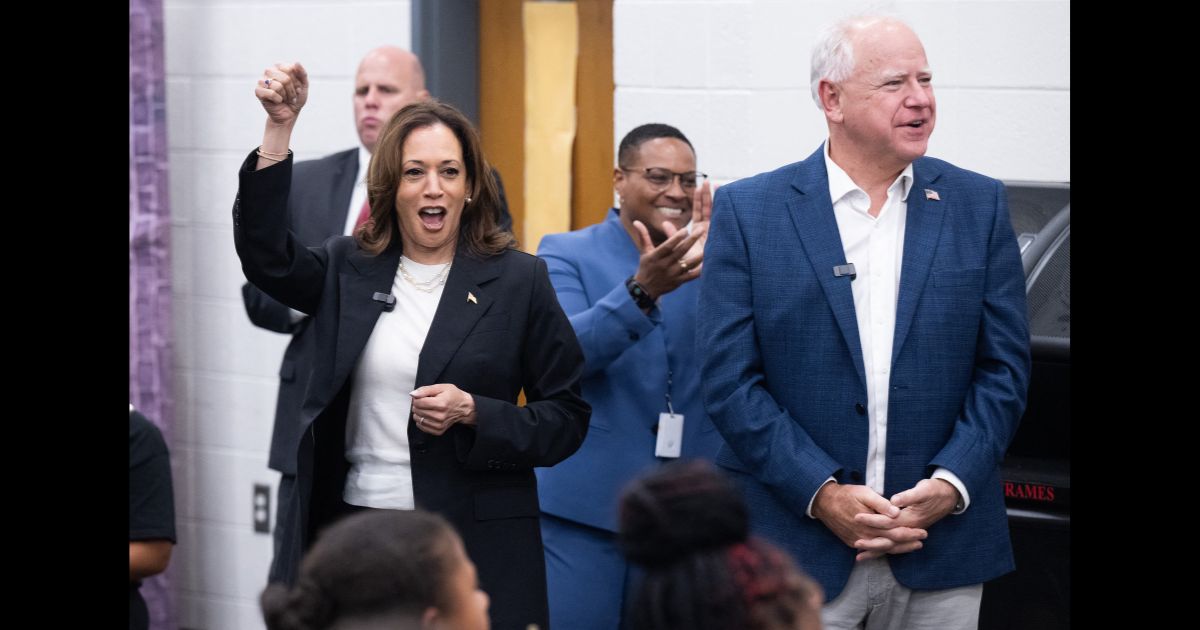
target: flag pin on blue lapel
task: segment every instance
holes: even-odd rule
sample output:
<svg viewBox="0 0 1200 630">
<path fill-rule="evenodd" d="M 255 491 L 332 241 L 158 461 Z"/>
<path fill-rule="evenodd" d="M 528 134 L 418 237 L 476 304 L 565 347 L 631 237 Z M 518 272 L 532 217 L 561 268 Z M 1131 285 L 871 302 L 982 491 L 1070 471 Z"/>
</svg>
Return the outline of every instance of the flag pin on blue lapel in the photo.
<svg viewBox="0 0 1200 630">
<path fill-rule="evenodd" d="M 467 301 L 471 303 L 477 304 L 477 300 L 473 293 L 469 291 L 467 297 Z"/>
<path fill-rule="evenodd" d="M 927 200 L 941 201 L 939 195 L 936 191 L 929 189 L 924 189 L 925 195 Z"/>
</svg>

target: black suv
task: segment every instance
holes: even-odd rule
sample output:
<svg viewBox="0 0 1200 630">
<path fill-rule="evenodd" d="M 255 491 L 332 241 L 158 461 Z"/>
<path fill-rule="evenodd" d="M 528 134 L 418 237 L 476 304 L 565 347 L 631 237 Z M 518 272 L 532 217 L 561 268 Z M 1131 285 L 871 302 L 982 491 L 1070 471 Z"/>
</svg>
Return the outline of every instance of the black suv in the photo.
<svg viewBox="0 0 1200 630">
<path fill-rule="evenodd" d="M 1026 411 L 1001 468 L 1017 570 L 986 584 L 981 606 L 980 630 L 1020 629 L 1025 630 L 1062 629 L 1070 626 L 1070 184 L 1006 182 L 1013 224 L 1021 250 L 1026 279 L 1033 363 Z"/>
</svg>

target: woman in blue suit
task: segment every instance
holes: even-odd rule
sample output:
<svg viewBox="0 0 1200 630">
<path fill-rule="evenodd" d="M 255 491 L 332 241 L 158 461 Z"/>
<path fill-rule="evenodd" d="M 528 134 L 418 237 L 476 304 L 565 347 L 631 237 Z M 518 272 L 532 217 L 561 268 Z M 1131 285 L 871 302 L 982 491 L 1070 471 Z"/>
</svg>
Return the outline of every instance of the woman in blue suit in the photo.
<svg viewBox="0 0 1200 630">
<path fill-rule="evenodd" d="M 605 222 L 568 233 L 543 237 L 538 252 L 548 265 L 552 284 L 582 344 L 586 361 L 582 392 L 594 408 L 592 428 L 579 453 L 557 467 L 538 471 L 553 627 L 579 629 L 617 629 L 631 579 L 629 568 L 616 543 L 618 494 L 633 478 L 677 457 L 714 458 L 722 441 L 703 409 L 695 344 L 695 322 L 704 240 L 712 199 L 705 176 L 696 170 L 696 158 L 690 142 L 677 128 L 663 124 L 645 124 L 630 131 L 620 144 L 613 182 L 621 206 L 610 210 Z"/>
</svg>

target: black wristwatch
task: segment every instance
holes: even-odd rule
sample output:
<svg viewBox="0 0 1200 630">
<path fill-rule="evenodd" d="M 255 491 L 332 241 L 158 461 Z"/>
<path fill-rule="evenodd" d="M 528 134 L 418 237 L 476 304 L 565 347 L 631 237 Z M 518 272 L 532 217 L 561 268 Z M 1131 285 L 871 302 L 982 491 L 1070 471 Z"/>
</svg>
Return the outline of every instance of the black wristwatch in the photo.
<svg viewBox="0 0 1200 630">
<path fill-rule="evenodd" d="M 635 280 L 634 276 L 630 276 L 625 283 L 626 288 L 636 304 L 641 309 L 648 310 L 653 308 L 655 304 L 654 298 L 649 295 L 642 286 Z"/>
</svg>

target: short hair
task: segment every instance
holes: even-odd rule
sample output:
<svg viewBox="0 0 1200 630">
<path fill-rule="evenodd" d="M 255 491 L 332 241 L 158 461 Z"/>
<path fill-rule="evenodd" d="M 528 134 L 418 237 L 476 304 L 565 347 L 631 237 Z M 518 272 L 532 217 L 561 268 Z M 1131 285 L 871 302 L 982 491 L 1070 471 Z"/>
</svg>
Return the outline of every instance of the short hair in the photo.
<svg viewBox="0 0 1200 630">
<path fill-rule="evenodd" d="M 855 66 L 854 50 L 851 40 L 853 32 L 883 22 L 889 22 L 901 24 L 911 29 L 905 21 L 894 15 L 873 13 L 851 15 L 823 28 L 819 34 L 811 52 L 810 71 L 810 88 L 812 97 L 818 108 L 822 108 L 819 90 L 819 82 L 823 79 L 836 83 L 844 81 L 852 74 Z"/>
<path fill-rule="evenodd" d="M 635 152 L 647 141 L 659 138 L 673 138 L 683 141 L 695 154 L 695 149 L 685 135 L 676 127 L 662 123 L 648 123 L 636 127 L 625 135 L 619 144 L 618 153 L 618 165 L 624 167 L 632 162 L 635 158 Z"/>
<path fill-rule="evenodd" d="M 371 255 L 377 255 L 386 250 L 399 235 L 401 228 L 396 216 L 395 198 L 403 172 L 403 145 L 414 130 L 443 124 L 453 132 L 461 147 L 468 181 L 467 192 L 470 202 L 465 205 L 459 227 L 458 246 L 481 258 L 498 254 L 516 244 L 512 233 L 501 230 L 496 221 L 500 202 L 499 191 L 493 172 L 483 153 L 480 138 L 472 123 L 458 110 L 451 105 L 435 100 L 411 103 L 397 111 L 385 127 L 373 153 L 368 170 L 367 182 L 370 211 L 369 219 L 354 233 L 360 247 Z"/>
<path fill-rule="evenodd" d="M 336 621 L 359 616 L 402 614 L 418 618 L 430 606 L 449 611 L 454 605 L 451 580 L 461 557 L 456 548 L 461 542 L 451 525 L 442 517 L 424 511 L 366 510 L 347 516 L 325 529 L 305 556 L 294 587 L 279 582 L 268 585 L 259 598 L 268 630 L 303 630 L 327 628 Z"/>
<path fill-rule="evenodd" d="M 820 587 L 798 569 L 786 554 L 769 543 L 749 535 L 748 510 L 734 484 L 703 459 L 670 463 L 629 485 L 620 501 L 618 542 L 627 558 L 646 569 L 628 614 L 632 630 L 668 630 L 685 627 L 694 630 L 758 630 L 795 629 L 804 620 L 819 614 Z"/>
</svg>

